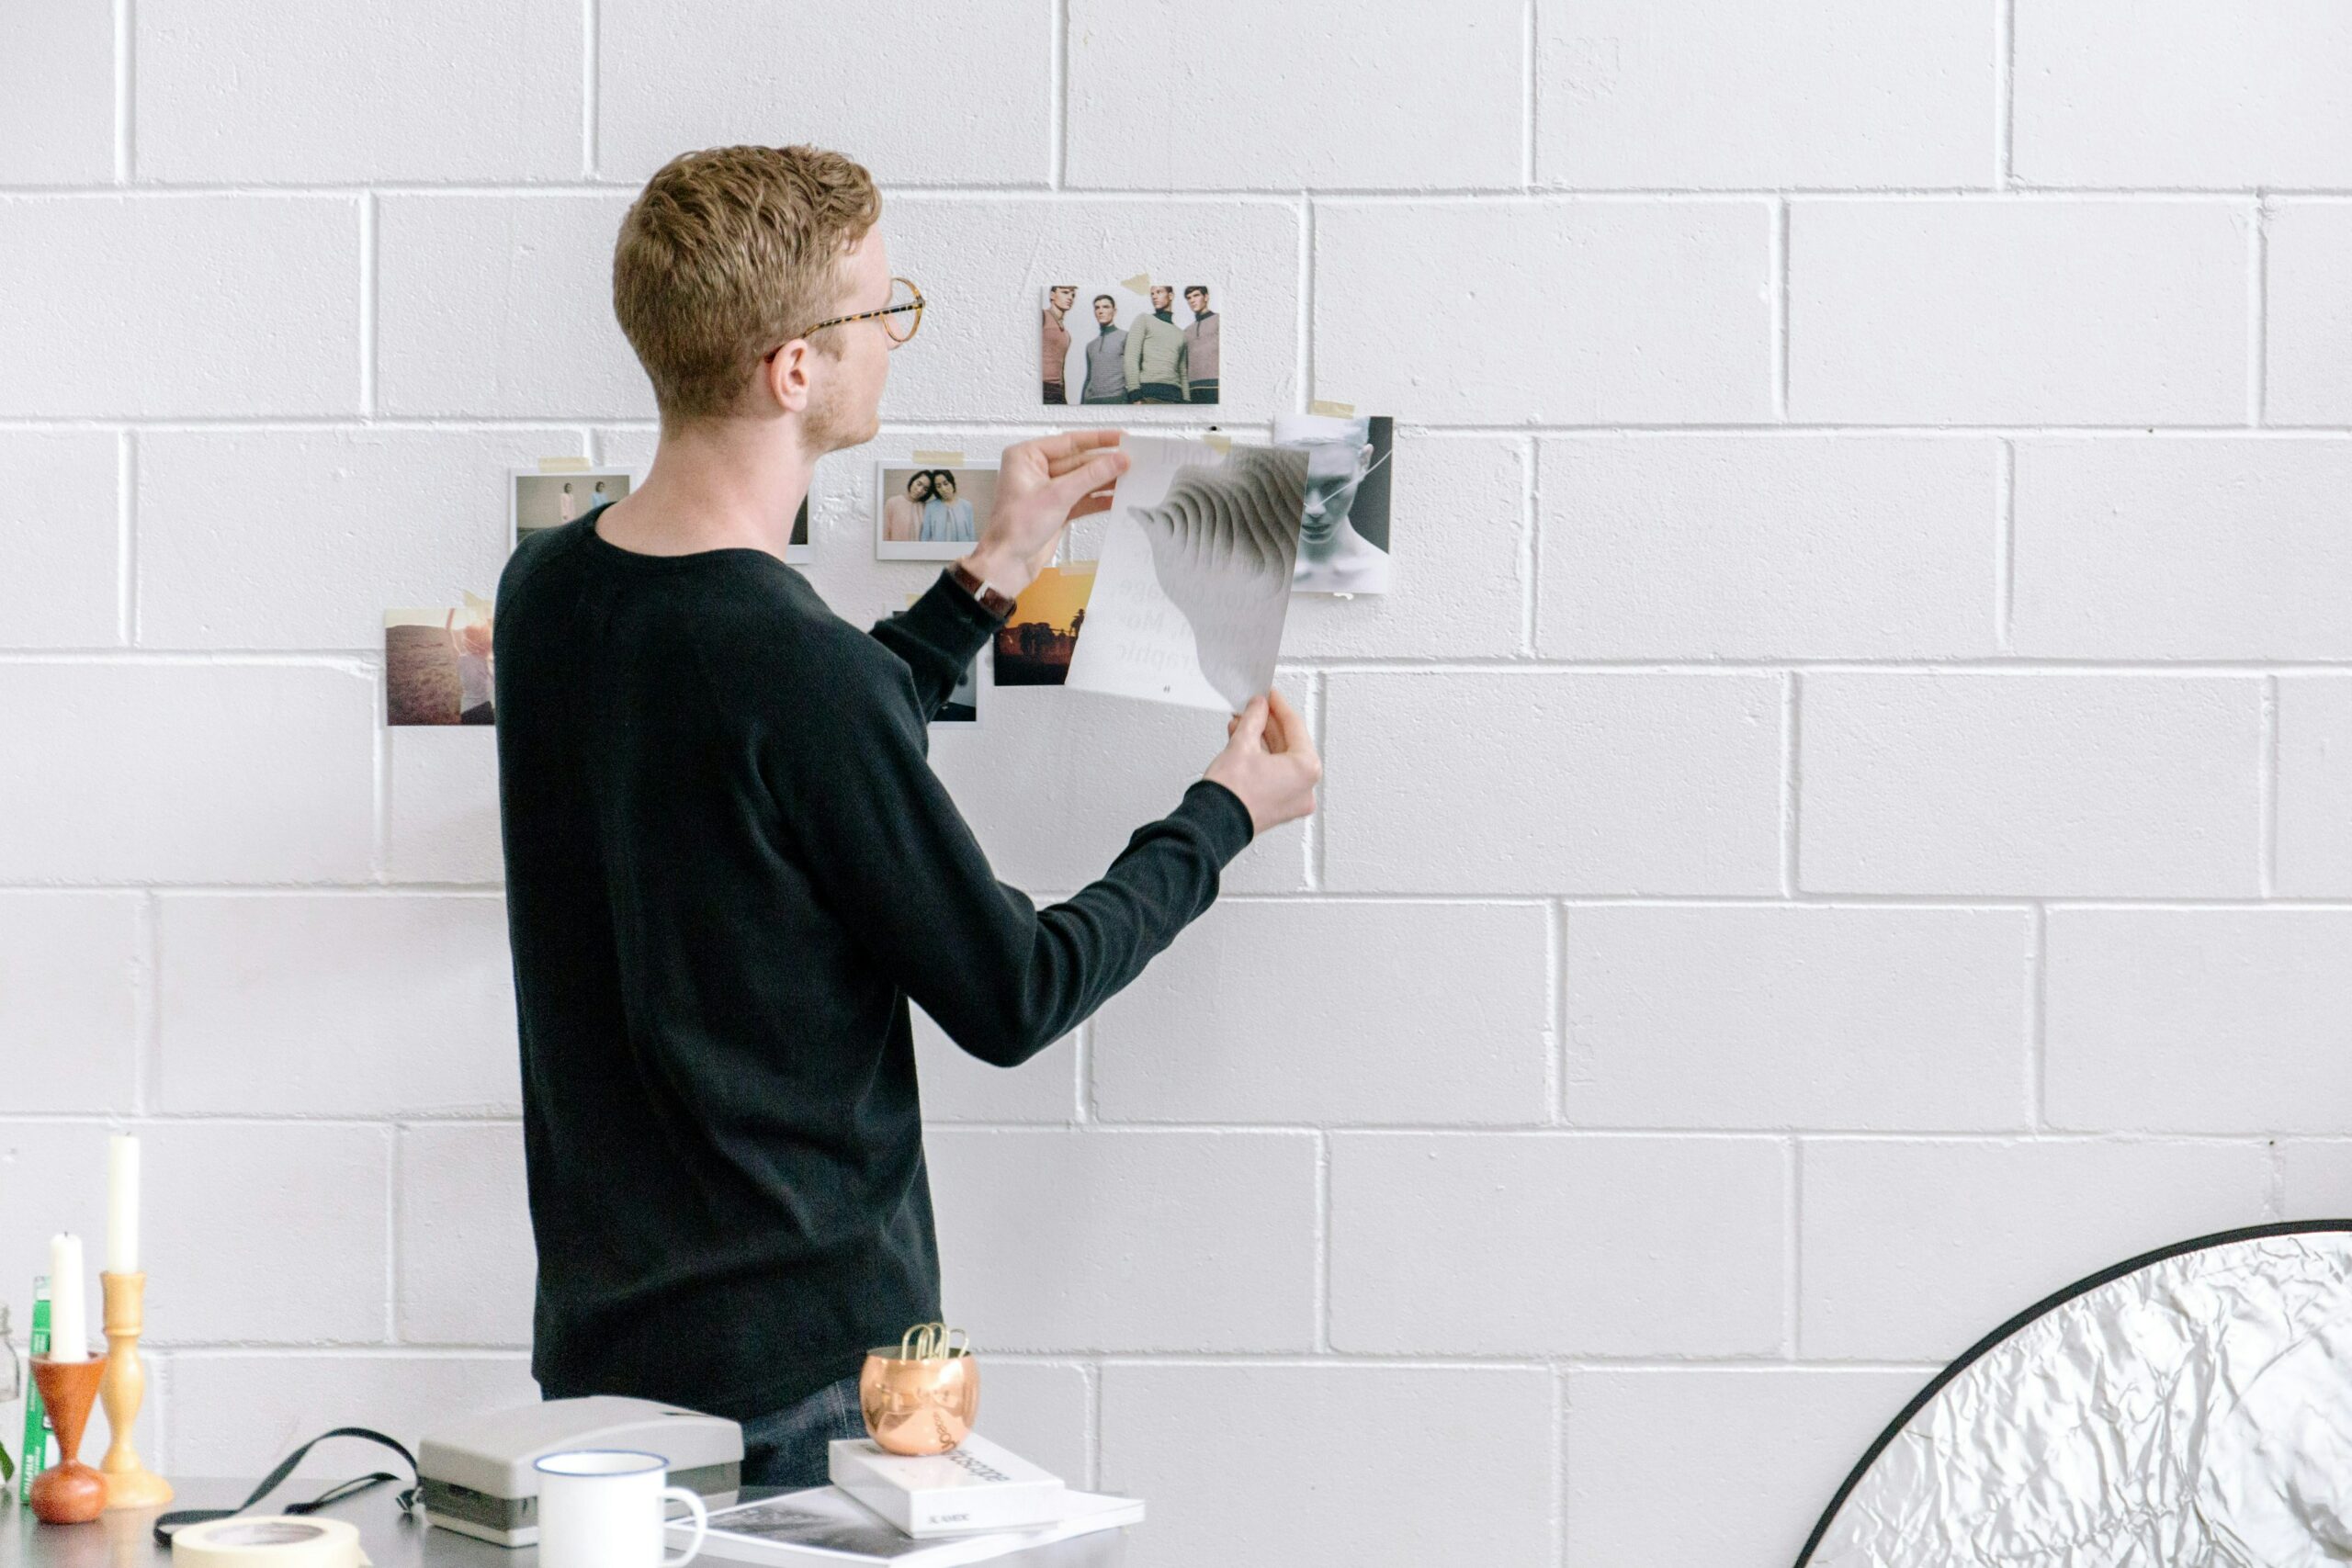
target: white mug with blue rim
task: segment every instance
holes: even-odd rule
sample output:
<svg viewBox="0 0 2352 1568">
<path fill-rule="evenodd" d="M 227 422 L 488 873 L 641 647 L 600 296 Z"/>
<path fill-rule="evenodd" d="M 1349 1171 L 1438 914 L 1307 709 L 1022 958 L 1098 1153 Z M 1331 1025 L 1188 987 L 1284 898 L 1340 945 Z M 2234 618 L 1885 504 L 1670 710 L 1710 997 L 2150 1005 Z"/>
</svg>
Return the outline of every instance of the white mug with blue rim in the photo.
<svg viewBox="0 0 2352 1568">
<path fill-rule="evenodd" d="M 687 1489 L 666 1484 L 666 1458 L 648 1452 L 614 1450 L 582 1450 L 548 1455 L 535 1462 L 538 1477 L 538 1562 L 547 1568 L 681 1568 L 700 1551 L 707 1529 L 707 1512 L 700 1497 Z M 675 1556 L 662 1556 L 666 1500 L 682 1500 L 694 1520 L 692 1542 Z"/>
</svg>

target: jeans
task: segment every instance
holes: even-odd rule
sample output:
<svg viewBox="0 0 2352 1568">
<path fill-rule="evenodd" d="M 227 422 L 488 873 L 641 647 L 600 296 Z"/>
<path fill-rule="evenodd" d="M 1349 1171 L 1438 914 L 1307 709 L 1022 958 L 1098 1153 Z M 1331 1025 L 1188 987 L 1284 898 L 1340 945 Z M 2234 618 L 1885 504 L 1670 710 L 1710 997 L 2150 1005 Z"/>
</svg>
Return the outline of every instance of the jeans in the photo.
<svg viewBox="0 0 2352 1568">
<path fill-rule="evenodd" d="M 1190 402 L 1197 404 L 1215 404 L 1218 402 L 1218 383 L 1216 378 L 1204 379 L 1194 379 L 1189 383 Z"/>
<path fill-rule="evenodd" d="M 818 1390 L 796 1403 L 743 1424 L 744 1457 L 741 1477 L 743 1485 L 804 1488 L 828 1484 L 828 1442 L 836 1438 L 862 1438 L 867 1436 L 858 1392 L 859 1377 L 854 1374 Z"/>
</svg>

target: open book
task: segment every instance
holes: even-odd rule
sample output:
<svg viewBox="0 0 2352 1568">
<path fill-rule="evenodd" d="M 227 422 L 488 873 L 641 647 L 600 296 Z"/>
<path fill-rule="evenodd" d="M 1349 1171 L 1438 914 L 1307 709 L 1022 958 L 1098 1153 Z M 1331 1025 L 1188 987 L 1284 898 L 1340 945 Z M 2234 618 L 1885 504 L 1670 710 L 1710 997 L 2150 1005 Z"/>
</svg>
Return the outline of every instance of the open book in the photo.
<svg viewBox="0 0 2352 1568">
<path fill-rule="evenodd" d="M 712 1512 L 702 1556 L 788 1568 L 804 1565 L 888 1564 L 892 1568 L 956 1568 L 1077 1536 L 1141 1522 L 1145 1505 L 1138 1499 L 1067 1490 L 1063 1517 L 1056 1524 L 1030 1529 L 921 1540 L 908 1536 L 834 1487 L 826 1485 Z M 679 1548 L 691 1539 L 691 1526 L 671 1525 L 670 1546 Z"/>
</svg>

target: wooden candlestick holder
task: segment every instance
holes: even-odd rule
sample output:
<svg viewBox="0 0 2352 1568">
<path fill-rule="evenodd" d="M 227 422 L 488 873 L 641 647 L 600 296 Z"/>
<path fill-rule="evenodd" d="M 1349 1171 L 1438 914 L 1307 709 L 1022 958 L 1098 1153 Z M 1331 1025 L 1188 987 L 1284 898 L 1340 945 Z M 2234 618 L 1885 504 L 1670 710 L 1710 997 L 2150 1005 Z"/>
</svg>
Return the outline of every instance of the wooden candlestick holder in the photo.
<svg viewBox="0 0 2352 1568">
<path fill-rule="evenodd" d="M 143 1328 L 144 1273 L 102 1272 L 103 1329 L 108 1345 L 100 1393 L 109 1423 L 112 1440 L 100 1466 L 106 1490 L 104 1507 L 108 1510 L 158 1507 L 171 1501 L 175 1493 L 169 1483 L 146 1469 L 133 1445 L 132 1429 L 143 1399 L 145 1375 L 137 1347 Z"/>
<path fill-rule="evenodd" d="M 91 1356 L 77 1361 L 61 1361 L 46 1355 L 31 1358 L 35 1381 L 58 1439 L 62 1459 L 35 1478 L 28 1496 L 33 1512 L 44 1523 L 59 1525 L 86 1522 L 98 1517 L 106 1504 L 106 1483 L 98 1472 L 78 1460 L 78 1450 L 107 1361 L 105 1356 Z"/>
</svg>

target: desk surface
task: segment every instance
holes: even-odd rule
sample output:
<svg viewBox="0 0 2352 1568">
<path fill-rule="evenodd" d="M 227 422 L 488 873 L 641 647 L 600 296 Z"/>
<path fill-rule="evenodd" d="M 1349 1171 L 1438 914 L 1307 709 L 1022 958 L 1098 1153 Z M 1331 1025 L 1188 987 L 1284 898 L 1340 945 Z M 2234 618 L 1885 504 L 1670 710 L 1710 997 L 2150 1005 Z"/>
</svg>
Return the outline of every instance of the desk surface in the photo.
<svg viewBox="0 0 2352 1568">
<path fill-rule="evenodd" d="M 13 1485 L 0 1518 L 0 1568 L 166 1568 L 170 1552 L 153 1543 L 153 1524 L 160 1510 L 110 1512 L 87 1524 L 63 1527 L 44 1526 L 14 1499 Z M 399 1485 L 387 1483 L 321 1511 L 356 1525 L 373 1568 L 537 1568 L 536 1548 L 510 1550 L 445 1529 L 432 1529 L 399 1510 Z M 990 1560 L 1012 1568 L 1115 1568 L 1123 1562 L 1125 1530 L 1114 1529 Z M 177 1494 L 170 1508 L 230 1507 L 244 1501 L 253 1481 L 173 1478 Z M 297 1479 L 288 1483 L 252 1512 L 267 1515 L 275 1505 L 304 1500 L 323 1491 L 331 1481 Z M 777 1488 L 744 1488 L 741 1500 L 752 1501 L 780 1494 Z"/>
</svg>

